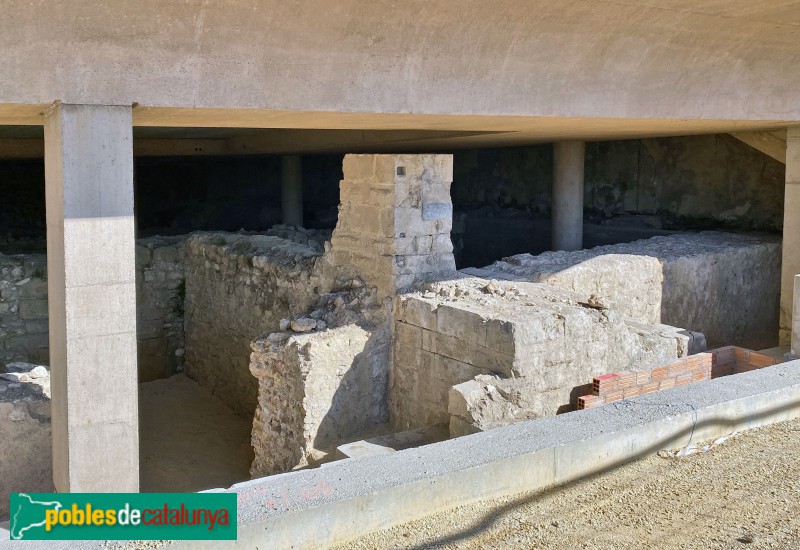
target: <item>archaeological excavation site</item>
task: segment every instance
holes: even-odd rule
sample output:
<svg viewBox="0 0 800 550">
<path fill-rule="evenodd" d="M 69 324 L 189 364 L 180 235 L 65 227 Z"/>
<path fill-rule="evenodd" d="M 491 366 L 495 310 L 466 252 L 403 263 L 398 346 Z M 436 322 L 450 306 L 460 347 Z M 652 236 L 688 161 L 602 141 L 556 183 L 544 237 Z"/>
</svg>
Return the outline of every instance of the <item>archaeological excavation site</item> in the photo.
<svg viewBox="0 0 800 550">
<path fill-rule="evenodd" d="M 327 548 L 462 506 L 568 485 L 656 456 L 678 457 L 706 441 L 800 417 L 800 145 L 798 9 L 778 1 L 687 2 L 460 2 L 334 2 L 124 2 L 113 8 L 84 0 L 40 4 L 11 0 L 0 12 L 0 401 L 0 542 L 22 536 L 13 502 L 18 494 L 176 494 L 231 499 L 238 548 Z"/>
</svg>

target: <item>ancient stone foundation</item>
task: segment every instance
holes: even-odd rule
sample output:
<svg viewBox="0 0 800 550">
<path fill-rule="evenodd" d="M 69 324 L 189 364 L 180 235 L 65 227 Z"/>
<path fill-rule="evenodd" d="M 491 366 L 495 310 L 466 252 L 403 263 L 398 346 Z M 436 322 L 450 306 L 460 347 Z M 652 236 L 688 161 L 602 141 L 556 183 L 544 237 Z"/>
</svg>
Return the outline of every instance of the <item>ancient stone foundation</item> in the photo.
<svg viewBox="0 0 800 550">
<path fill-rule="evenodd" d="M 183 334 L 183 294 L 184 282 L 183 237 L 154 237 L 137 240 L 136 254 L 138 368 L 140 380 L 145 381 L 169 376 L 181 368 L 184 349 Z M 49 360 L 47 283 L 46 258 L 43 254 L 33 254 L 6 256 L 0 254 L 0 371 L 4 364 L 16 361 L 47 364 Z"/>
<path fill-rule="evenodd" d="M 185 312 L 186 372 L 240 415 L 252 415 L 257 405 L 258 384 L 249 371 L 250 343 L 259 336 L 278 330 L 281 319 L 308 311 L 331 283 L 323 281 L 323 270 L 318 263 L 321 257 L 321 249 L 270 235 L 244 235 L 229 233 L 201 233 L 190 236 L 186 246 L 186 291 Z"/>
<path fill-rule="evenodd" d="M 614 245 L 573 252 L 549 252 L 536 256 L 525 254 L 514 256 L 481 269 L 467 268 L 463 273 L 488 278 L 545 283 L 575 292 L 586 301 L 593 296 L 607 306 L 645 322 L 657 322 L 675 325 L 704 333 L 711 347 L 732 344 L 758 349 L 777 345 L 781 252 L 780 238 L 715 232 L 656 237 L 627 244 Z"/>
<path fill-rule="evenodd" d="M 395 320 L 394 360 L 390 393 L 390 410 L 393 427 L 399 430 L 449 422 L 448 397 L 451 387 L 483 374 L 518 380 L 518 406 L 524 409 L 527 418 L 553 415 L 573 408 L 582 387 L 593 376 L 626 368 L 644 367 L 688 355 L 690 336 L 678 328 L 643 323 L 626 317 L 614 310 L 587 303 L 573 293 L 543 284 L 502 282 L 468 278 L 463 280 L 435 283 L 426 293 L 400 296 L 396 299 Z"/>
<path fill-rule="evenodd" d="M 253 447 L 259 450 L 250 473 L 255 477 L 285 471 L 314 462 L 333 450 L 336 444 L 356 435 L 367 433 L 385 422 L 387 369 L 384 362 L 388 342 L 355 325 L 351 324 L 328 330 L 306 334 L 277 333 L 253 343 L 250 370 L 260 383 L 259 404 L 254 422 Z"/>
<path fill-rule="evenodd" d="M 259 399 L 252 439 L 256 455 L 252 471 L 254 475 L 275 473 L 312 463 L 345 439 L 369 433 L 388 420 L 387 388 L 391 356 L 390 352 L 392 299 L 398 292 L 421 282 L 455 276 L 455 267 L 449 235 L 453 213 L 448 190 L 452 179 L 452 158 L 448 155 L 348 155 L 344 160 L 339 217 L 328 249 L 315 265 L 326 272 L 325 284 L 312 285 L 318 303 L 282 313 L 288 317 L 275 333 L 254 342 L 249 369 L 259 382 Z M 307 266 L 311 274 L 318 268 Z"/>
</svg>

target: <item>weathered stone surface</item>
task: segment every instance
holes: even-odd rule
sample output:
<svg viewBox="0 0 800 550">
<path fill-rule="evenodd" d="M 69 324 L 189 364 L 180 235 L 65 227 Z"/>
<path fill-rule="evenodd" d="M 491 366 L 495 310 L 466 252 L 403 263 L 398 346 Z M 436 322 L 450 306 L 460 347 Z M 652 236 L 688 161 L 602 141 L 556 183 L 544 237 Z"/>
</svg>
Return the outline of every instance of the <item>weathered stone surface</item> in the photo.
<svg viewBox="0 0 800 550">
<path fill-rule="evenodd" d="M 333 278 L 326 278 L 319 250 L 275 236 L 225 233 L 196 233 L 187 240 L 185 323 L 186 373 L 208 388 L 238 414 L 251 416 L 257 405 L 258 384 L 249 371 L 250 344 L 254 339 L 278 330 L 281 320 L 310 310 L 321 294 L 330 290 Z"/>
<path fill-rule="evenodd" d="M 483 277 L 519 281 L 542 282 L 572 291 L 587 302 L 593 295 L 621 313 L 646 322 L 660 322 L 702 332 L 712 347 L 733 344 L 760 350 L 777 344 L 781 243 L 777 237 L 745 235 L 716 232 L 655 237 L 650 239 L 574 252 L 547 252 L 537 256 L 525 254 L 514 256 L 481 269 L 468 268 L 464 273 Z"/>
<path fill-rule="evenodd" d="M 306 334 L 275 333 L 252 344 L 250 370 L 259 382 L 259 401 L 254 422 L 252 442 L 256 454 L 251 473 L 254 477 L 286 471 L 308 464 L 316 449 L 329 451 L 345 438 L 368 432 L 385 420 L 386 369 L 383 363 L 386 353 L 387 339 L 379 334 L 374 334 L 355 325 L 348 325 L 321 332 Z"/>
<path fill-rule="evenodd" d="M 183 237 L 152 237 L 136 241 L 138 365 L 140 380 L 150 380 L 169 376 L 181 367 L 183 361 L 174 352 L 183 347 L 183 298 L 184 290 Z M 0 255 L 0 365 L 17 361 L 32 361 L 46 364 L 49 360 L 46 259 L 44 255 L 24 255 L 6 256 Z"/>
<path fill-rule="evenodd" d="M 13 492 L 49 492 L 53 491 L 50 401 L 50 382 L 49 373 L 45 367 L 22 363 L 14 363 L 13 368 L 15 374 L 21 375 L 18 382 L 12 382 L 0 377 L 0 458 L 0 519 L 8 516 L 9 494 Z"/>
<path fill-rule="evenodd" d="M 295 332 L 304 333 L 309 332 L 317 328 L 317 321 L 313 319 L 302 317 L 291 322 L 290 325 L 291 330 Z"/>
<path fill-rule="evenodd" d="M 332 236 L 333 262 L 338 266 L 349 267 L 369 284 L 377 288 L 379 299 L 390 297 L 422 280 L 437 279 L 455 274 L 455 266 L 449 234 L 452 227 L 452 204 L 450 198 L 450 187 L 452 180 L 452 155 L 347 155 L 343 166 L 344 178 L 341 183 L 341 199 L 338 222 Z"/>
<path fill-rule="evenodd" d="M 464 278 L 459 280 L 430 284 L 428 292 L 408 294 L 396 297 L 394 316 L 394 359 L 390 387 L 390 415 L 393 426 L 402 430 L 449 421 L 447 402 L 451 387 L 482 375 L 522 379 L 530 392 L 522 403 L 528 416 L 546 416 L 571 407 L 578 394 L 573 391 L 594 376 L 630 368 L 642 368 L 687 355 L 691 337 L 678 328 L 629 319 L 612 309 L 600 309 L 585 303 L 574 293 L 545 284 Z"/>
</svg>

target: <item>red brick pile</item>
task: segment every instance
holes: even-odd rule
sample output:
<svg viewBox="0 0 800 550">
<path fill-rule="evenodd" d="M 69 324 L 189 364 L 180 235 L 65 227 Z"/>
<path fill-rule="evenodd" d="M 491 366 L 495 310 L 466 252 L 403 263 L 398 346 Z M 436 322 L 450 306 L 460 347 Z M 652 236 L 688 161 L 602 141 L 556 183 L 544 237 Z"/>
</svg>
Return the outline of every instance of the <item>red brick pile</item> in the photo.
<svg viewBox="0 0 800 550">
<path fill-rule="evenodd" d="M 712 378 L 747 372 L 784 362 L 784 359 L 777 359 L 761 353 L 733 346 L 728 346 L 710 351 L 713 357 L 712 364 Z"/>
<path fill-rule="evenodd" d="M 592 385 L 592 394 L 579 397 L 577 409 L 589 409 L 620 400 L 706 380 L 711 378 L 713 355 L 709 353 L 699 353 L 682 359 L 674 363 L 657 367 L 652 369 L 643 369 L 610 374 L 594 377 Z"/>
<path fill-rule="evenodd" d="M 724 376 L 746 372 L 777 364 L 784 361 L 758 352 L 734 346 L 729 346 L 689 356 L 671 364 L 649 369 L 629 371 L 599 376 L 594 378 L 592 384 L 592 394 L 579 397 L 577 403 L 577 409 L 594 408 L 605 404 L 640 395 L 644 395 L 662 390 Z"/>
</svg>

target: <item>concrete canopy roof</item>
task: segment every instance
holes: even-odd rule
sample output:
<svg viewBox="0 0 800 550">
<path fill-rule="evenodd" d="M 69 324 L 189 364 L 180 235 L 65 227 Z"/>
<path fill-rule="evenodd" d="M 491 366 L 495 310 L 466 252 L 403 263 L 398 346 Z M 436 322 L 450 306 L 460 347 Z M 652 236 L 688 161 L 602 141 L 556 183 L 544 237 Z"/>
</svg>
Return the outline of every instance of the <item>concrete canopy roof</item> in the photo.
<svg viewBox="0 0 800 550">
<path fill-rule="evenodd" d="M 89 0 L 54 0 L 45 6 L 23 0 L 5 0 L 0 25 L 0 124 L 39 125 L 44 106 L 56 100 L 70 103 L 135 104 L 135 126 L 262 128 L 308 130 L 407 131 L 445 132 L 427 135 L 424 148 L 521 144 L 564 139 L 598 139 L 779 129 L 800 121 L 800 41 L 800 3 L 783 0 L 563 0 L 501 0 L 486 2 L 479 0 L 392 0 L 285 3 L 279 0 L 166 3 L 159 0 L 120 3 Z"/>
</svg>

